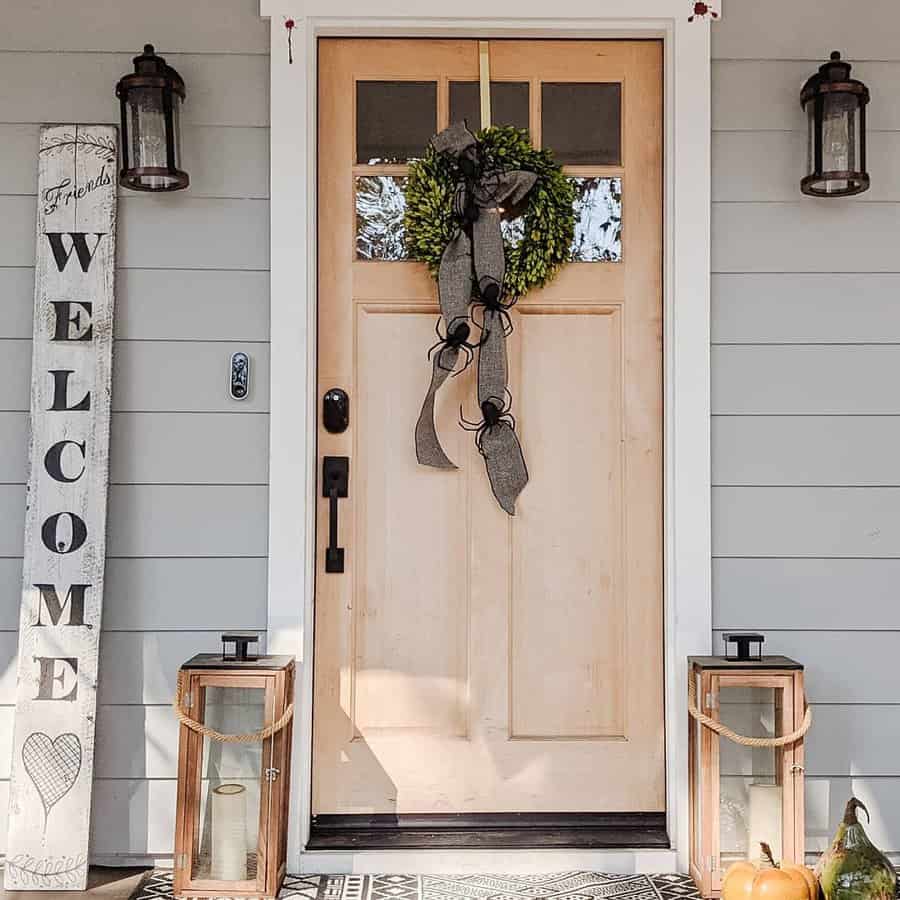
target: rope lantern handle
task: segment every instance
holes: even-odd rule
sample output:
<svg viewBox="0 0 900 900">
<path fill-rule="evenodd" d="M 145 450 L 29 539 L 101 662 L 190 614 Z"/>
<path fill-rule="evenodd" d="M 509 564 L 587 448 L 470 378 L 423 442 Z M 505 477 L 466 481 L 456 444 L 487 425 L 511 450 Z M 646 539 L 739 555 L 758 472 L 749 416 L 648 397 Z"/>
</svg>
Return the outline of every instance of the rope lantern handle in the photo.
<svg viewBox="0 0 900 900">
<path fill-rule="evenodd" d="M 724 724 L 703 713 L 697 706 L 696 685 L 689 672 L 688 683 L 688 709 L 691 716 L 706 727 L 736 744 L 749 747 L 783 747 L 799 740 L 809 731 L 812 723 L 812 716 L 811 707 L 806 706 L 804 717 L 799 727 L 794 731 L 788 734 L 770 738 L 744 736 L 734 731 Z"/>
<path fill-rule="evenodd" d="M 215 730 L 192 718 L 183 708 L 183 697 L 185 690 L 185 679 L 183 671 L 179 671 L 177 678 L 176 693 L 173 702 L 173 708 L 176 716 L 181 723 L 192 730 L 215 741 L 225 743 L 247 743 L 262 742 L 281 730 L 291 721 L 294 713 L 294 703 L 289 704 L 282 715 L 278 720 L 263 728 L 253 732 L 237 734 L 226 734 Z"/>
</svg>

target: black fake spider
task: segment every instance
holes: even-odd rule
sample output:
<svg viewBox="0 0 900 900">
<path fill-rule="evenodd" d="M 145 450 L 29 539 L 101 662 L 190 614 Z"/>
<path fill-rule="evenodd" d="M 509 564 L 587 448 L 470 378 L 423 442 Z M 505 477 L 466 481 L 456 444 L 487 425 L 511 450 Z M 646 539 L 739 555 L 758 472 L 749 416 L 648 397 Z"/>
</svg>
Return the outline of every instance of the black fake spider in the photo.
<svg viewBox="0 0 900 900">
<path fill-rule="evenodd" d="M 503 401 L 493 396 L 488 398 L 480 404 L 483 420 L 479 423 L 469 421 L 464 417 L 462 407 L 460 407 L 459 421 L 460 427 L 467 431 L 476 433 L 475 443 L 482 456 L 486 456 L 483 446 L 483 439 L 496 427 L 502 423 L 516 430 L 516 420 L 510 411 L 512 407 L 512 396 L 507 388 Z"/>
<path fill-rule="evenodd" d="M 472 320 L 480 329 L 485 330 L 485 320 L 487 312 L 494 314 L 499 321 L 503 331 L 504 337 L 508 337 L 514 330 L 509 311 L 517 302 L 518 296 L 504 302 L 499 285 L 495 281 L 491 281 L 484 286 L 480 288 L 478 295 L 472 298 Z M 481 309 L 481 320 L 479 323 L 475 318 L 475 309 Z"/>
<path fill-rule="evenodd" d="M 427 357 L 430 361 L 436 350 L 438 355 L 437 362 L 438 367 L 444 371 L 453 371 L 455 364 L 448 366 L 444 364 L 443 355 L 447 350 L 459 350 L 463 352 L 465 362 L 462 368 L 453 375 L 458 375 L 467 368 L 474 358 L 474 350 L 478 348 L 482 342 L 474 343 L 469 342 L 471 331 L 469 324 L 464 320 L 459 319 L 455 321 L 454 326 L 446 335 L 441 335 L 440 326 L 443 318 L 439 316 L 434 327 L 439 340 L 428 349 Z"/>
</svg>

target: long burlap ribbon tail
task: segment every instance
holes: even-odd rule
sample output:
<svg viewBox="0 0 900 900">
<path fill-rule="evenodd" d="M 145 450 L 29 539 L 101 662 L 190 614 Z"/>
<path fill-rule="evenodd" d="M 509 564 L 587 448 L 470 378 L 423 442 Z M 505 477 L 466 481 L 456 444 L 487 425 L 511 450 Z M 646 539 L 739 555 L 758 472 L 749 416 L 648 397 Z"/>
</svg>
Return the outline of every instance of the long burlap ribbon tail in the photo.
<svg viewBox="0 0 900 900">
<path fill-rule="evenodd" d="M 510 515 L 515 515 L 515 501 L 529 478 L 510 411 L 504 315 L 503 282 L 506 269 L 501 224 L 503 203 L 518 207 L 538 178 L 533 172 L 500 170 L 481 157 L 476 139 L 464 123 L 455 123 L 432 139 L 434 149 L 456 161 L 460 174 L 452 203 L 459 226 L 443 252 L 438 274 L 439 303 L 446 336 L 445 343 L 433 356 L 432 375 L 415 429 L 416 456 L 420 464 L 441 468 L 456 468 L 443 449 L 435 428 L 434 409 L 437 392 L 457 366 L 460 354 L 459 343 L 453 340 L 459 326 L 470 321 L 470 306 L 473 301 L 485 305 L 481 339 L 478 345 L 478 400 L 483 419 L 478 429 L 478 442 L 493 492 L 500 506 Z"/>
</svg>

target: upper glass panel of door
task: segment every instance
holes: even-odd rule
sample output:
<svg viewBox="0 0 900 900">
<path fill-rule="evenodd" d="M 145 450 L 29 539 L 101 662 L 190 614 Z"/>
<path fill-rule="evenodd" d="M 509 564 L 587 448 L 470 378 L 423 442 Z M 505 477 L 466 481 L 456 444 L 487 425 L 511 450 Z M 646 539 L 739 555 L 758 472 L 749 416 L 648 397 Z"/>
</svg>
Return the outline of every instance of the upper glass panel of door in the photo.
<svg viewBox="0 0 900 900">
<path fill-rule="evenodd" d="M 542 145 L 552 149 L 557 160 L 564 165 L 591 166 L 617 166 L 621 164 L 621 85 L 617 83 L 586 83 L 546 82 L 541 85 L 541 123 Z"/>
<path fill-rule="evenodd" d="M 357 162 L 368 165 L 405 163 L 419 157 L 436 129 L 437 115 L 437 83 L 432 81 L 358 81 L 356 88 L 356 122 Z"/>
<path fill-rule="evenodd" d="M 619 83 L 496 81 L 491 82 L 492 121 L 496 124 L 513 126 L 541 134 L 541 144 L 552 149 L 557 160 L 565 166 L 577 167 L 569 176 L 575 188 L 576 229 L 570 257 L 576 262 L 619 262 L 622 258 L 622 138 L 621 87 Z M 480 125 L 479 82 L 452 80 L 440 86 L 437 81 L 358 81 L 356 89 L 356 163 L 372 170 L 364 174 L 358 168 L 355 180 L 356 212 L 356 257 L 361 260 L 400 261 L 407 259 L 404 230 L 406 164 L 420 157 L 433 134 L 441 127 L 439 107 L 449 123 L 465 119 L 473 131 Z M 524 228 L 522 219 L 505 223 L 506 240 L 517 241 Z M 444 105 L 439 104 L 439 91 L 443 92 Z"/>
<path fill-rule="evenodd" d="M 545 82 L 540 85 L 540 129 L 542 146 L 550 147 L 561 164 L 576 166 L 621 166 L 621 85 L 617 83 L 589 82 Z M 434 81 L 358 81 L 356 87 L 356 160 L 360 165 L 403 164 L 420 157 L 423 149 L 438 127 L 438 84 Z M 492 123 L 527 129 L 532 128 L 529 82 L 497 82 L 491 82 Z M 474 131 L 480 127 L 479 84 L 474 81 L 450 81 L 448 87 L 448 122 L 465 120 Z"/>
<path fill-rule="evenodd" d="M 528 130 L 530 117 L 530 86 L 528 82 L 492 82 L 490 87 L 492 121 L 494 125 L 511 126 Z M 451 81 L 449 85 L 449 122 L 465 120 L 471 130 L 479 130 L 481 121 L 480 104 L 480 87 L 477 81 Z"/>
</svg>

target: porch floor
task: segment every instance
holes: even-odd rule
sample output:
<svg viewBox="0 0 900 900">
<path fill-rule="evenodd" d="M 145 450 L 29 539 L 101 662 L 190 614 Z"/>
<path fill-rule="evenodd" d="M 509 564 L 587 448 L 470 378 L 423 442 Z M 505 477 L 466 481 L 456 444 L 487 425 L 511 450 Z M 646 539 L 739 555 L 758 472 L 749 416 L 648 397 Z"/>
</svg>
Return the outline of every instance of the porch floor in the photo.
<svg viewBox="0 0 900 900">
<path fill-rule="evenodd" d="M 589 872 L 557 873 L 517 875 L 495 875 L 473 874 L 453 876 L 425 875 L 287 875 L 279 897 L 301 900 L 555 900 L 675 900 L 696 900 L 699 896 L 690 876 L 678 874 L 652 874 L 611 875 Z M 156 869 L 135 891 L 130 900 L 166 900 L 171 897 L 172 873 Z"/>
</svg>

